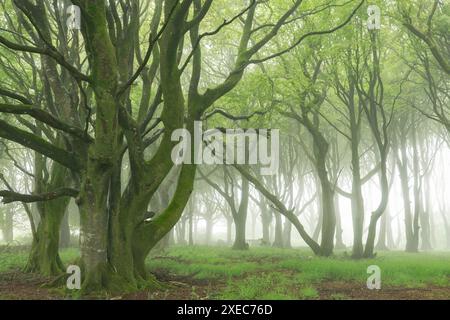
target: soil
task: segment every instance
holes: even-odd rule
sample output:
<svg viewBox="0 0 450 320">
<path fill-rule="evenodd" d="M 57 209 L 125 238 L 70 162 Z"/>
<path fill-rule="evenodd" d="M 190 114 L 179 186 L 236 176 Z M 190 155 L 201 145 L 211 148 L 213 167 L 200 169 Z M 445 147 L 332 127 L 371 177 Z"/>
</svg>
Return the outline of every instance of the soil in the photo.
<svg viewBox="0 0 450 320">
<path fill-rule="evenodd" d="M 411 288 L 392 286 L 384 286 L 379 290 L 369 290 L 364 286 L 359 283 L 339 281 L 328 281 L 322 283 L 315 287 L 319 293 L 321 299 L 347 299 L 370 300 L 446 300 L 450 299 L 450 287 L 429 286 L 421 288 Z"/>
<path fill-rule="evenodd" d="M 325 281 L 314 286 L 318 291 L 319 299 L 347 299 L 370 300 L 409 300 L 450 299 L 450 287 L 429 286 L 421 288 L 413 288 L 386 286 L 379 290 L 369 290 L 359 283 L 339 281 Z M 185 276 L 179 276 L 156 271 L 155 276 L 163 285 L 164 289 L 152 290 L 145 290 L 108 298 L 116 300 L 120 299 L 131 300 L 158 300 L 171 299 L 196 300 L 215 299 L 218 293 L 226 287 L 225 282 L 194 279 L 195 275 Z M 31 300 L 55 300 L 66 299 L 60 291 L 45 286 L 52 280 L 38 275 L 24 273 L 18 270 L 0 273 L 0 299 Z"/>
</svg>

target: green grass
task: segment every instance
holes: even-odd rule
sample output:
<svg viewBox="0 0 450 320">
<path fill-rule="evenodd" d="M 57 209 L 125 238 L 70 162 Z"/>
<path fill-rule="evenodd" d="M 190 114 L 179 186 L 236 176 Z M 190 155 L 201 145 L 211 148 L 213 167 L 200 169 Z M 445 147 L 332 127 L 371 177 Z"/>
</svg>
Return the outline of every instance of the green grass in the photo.
<svg viewBox="0 0 450 320">
<path fill-rule="evenodd" d="M 150 257 L 146 263 L 151 270 L 166 270 L 172 273 L 184 275 L 198 273 L 195 277 L 215 279 L 220 278 L 240 277 L 250 274 L 277 270 L 294 272 L 295 280 L 301 283 L 313 283 L 327 280 L 346 281 L 350 280 L 359 281 L 366 281 L 368 276 L 366 268 L 370 265 L 377 265 L 381 268 L 383 284 L 411 286 L 415 287 L 430 284 L 445 286 L 450 285 L 450 253 L 439 252 L 433 253 L 408 253 L 396 251 L 386 252 L 380 252 L 376 258 L 372 259 L 353 260 L 341 253 L 329 258 L 313 257 L 308 249 L 301 249 L 254 248 L 243 252 L 232 250 L 228 248 L 188 247 L 173 247 L 163 257 L 170 257 L 174 260 L 157 257 Z"/>
<path fill-rule="evenodd" d="M 382 286 L 392 286 L 414 288 L 421 288 L 430 285 L 442 287 L 450 287 L 450 253 L 438 252 L 428 253 L 380 252 L 375 259 L 353 260 L 341 251 L 331 258 L 314 257 L 308 249 L 251 248 L 247 251 L 237 251 L 223 247 L 179 247 L 175 246 L 163 253 L 154 254 L 147 259 L 147 267 L 151 272 L 181 276 L 186 276 L 193 281 L 201 281 L 212 284 L 213 297 L 221 299 L 316 299 L 320 297 L 320 286 L 330 281 L 337 282 L 351 282 L 364 287 L 368 276 L 366 268 L 370 265 L 378 265 L 381 269 Z M 0 253 L 0 272 L 23 267 L 27 259 L 27 252 L 7 253 Z M 79 252 L 75 248 L 61 251 L 62 260 L 67 264 L 77 259 Z M 330 299 L 347 299 L 343 293 L 331 292 Z"/>
<path fill-rule="evenodd" d="M 281 274 L 277 273 L 270 273 L 250 276 L 240 280 L 236 281 L 229 280 L 226 289 L 219 296 L 219 298 L 226 299 L 242 299 L 246 300 L 263 299 L 271 300 L 282 299 L 291 299 L 293 298 L 290 285 L 289 280 Z"/>
<path fill-rule="evenodd" d="M 418 287 L 430 284 L 444 286 L 450 285 L 450 254 L 436 253 L 421 253 L 413 254 L 401 252 L 381 252 L 378 257 L 374 259 L 354 260 L 347 258 L 340 257 L 326 258 L 316 258 L 300 263 L 294 259 L 287 259 L 279 263 L 279 266 L 285 269 L 297 271 L 299 280 L 312 283 L 327 280 L 331 280 L 346 281 L 350 280 L 359 281 L 365 281 L 369 275 L 366 273 L 368 265 L 376 265 L 380 267 L 382 275 L 382 283 L 390 285 L 399 285 L 411 287 Z"/>
<path fill-rule="evenodd" d="M 253 248 L 242 252 L 232 250 L 228 248 L 188 247 L 174 247 L 164 254 L 164 259 L 159 256 L 148 259 L 147 264 L 150 270 L 161 272 L 165 271 L 178 275 L 192 275 L 197 279 L 223 280 L 226 284 L 224 289 L 216 296 L 220 299 L 318 299 L 319 294 L 316 288 L 323 282 L 330 281 L 354 282 L 365 286 L 368 275 L 367 270 L 368 265 L 378 265 L 381 269 L 382 285 L 397 286 L 412 288 L 419 288 L 431 285 L 446 287 L 450 286 L 450 253 L 420 253 L 414 254 L 396 251 L 390 252 L 380 252 L 375 259 L 354 260 L 341 252 L 332 257 L 326 258 L 313 256 L 308 249 Z M 331 295 L 331 299 L 346 299 L 345 295 L 337 293 Z"/>
<path fill-rule="evenodd" d="M 25 253 L 0 253 L 0 273 L 5 272 L 22 267 L 26 264 L 27 258 L 27 254 Z"/>
<path fill-rule="evenodd" d="M 28 257 L 28 252 L 24 251 L 18 252 L 0 252 L 0 273 L 9 271 L 15 269 L 19 269 L 24 267 L 27 261 Z M 61 259 L 66 263 L 70 263 L 74 261 L 78 258 L 79 254 L 78 250 L 74 248 L 65 249 L 60 252 Z"/>
<path fill-rule="evenodd" d="M 319 297 L 318 293 L 316 289 L 310 286 L 303 288 L 300 291 L 301 296 L 306 299 L 314 299 Z"/>
</svg>

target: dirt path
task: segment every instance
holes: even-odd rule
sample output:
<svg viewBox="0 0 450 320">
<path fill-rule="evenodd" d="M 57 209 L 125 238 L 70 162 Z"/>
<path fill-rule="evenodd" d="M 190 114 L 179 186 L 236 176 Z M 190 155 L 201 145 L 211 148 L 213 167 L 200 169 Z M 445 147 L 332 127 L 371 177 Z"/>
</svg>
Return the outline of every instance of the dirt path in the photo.
<svg viewBox="0 0 450 320">
<path fill-rule="evenodd" d="M 422 288 L 408 288 L 402 287 L 384 286 L 379 290 L 370 290 L 358 283 L 339 281 L 322 282 L 317 288 L 321 299 L 348 299 L 371 300 L 429 300 L 433 299 L 438 300 L 446 300 L 450 299 L 450 287 L 444 287 L 430 286 Z"/>
<path fill-rule="evenodd" d="M 59 297 L 51 293 L 49 289 L 44 287 L 51 279 L 31 274 L 27 274 L 20 271 L 12 271 L 8 272 L 0 273 L 0 299 L 7 300 L 11 299 L 18 300 L 48 300 L 59 299 Z"/>
<path fill-rule="evenodd" d="M 423 288 L 407 288 L 387 286 L 379 290 L 369 290 L 357 283 L 338 281 L 329 281 L 314 286 L 318 291 L 320 299 L 359 299 L 382 300 L 406 300 L 415 299 L 423 300 L 432 299 L 450 299 L 450 287 L 441 287 L 431 286 Z M 215 299 L 220 291 L 224 289 L 226 285 L 222 282 L 196 279 L 193 276 L 185 277 L 161 273 L 156 273 L 155 276 L 164 285 L 164 289 L 154 290 L 145 290 L 130 294 L 112 297 L 110 299 L 144 300 L 173 299 L 190 299 L 194 300 L 205 299 Z M 48 300 L 67 299 L 62 295 L 60 290 L 49 289 L 44 286 L 50 279 L 35 275 L 25 273 L 18 271 L 13 271 L 0 274 L 0 299 L 39 300 Z"/>
</svg>

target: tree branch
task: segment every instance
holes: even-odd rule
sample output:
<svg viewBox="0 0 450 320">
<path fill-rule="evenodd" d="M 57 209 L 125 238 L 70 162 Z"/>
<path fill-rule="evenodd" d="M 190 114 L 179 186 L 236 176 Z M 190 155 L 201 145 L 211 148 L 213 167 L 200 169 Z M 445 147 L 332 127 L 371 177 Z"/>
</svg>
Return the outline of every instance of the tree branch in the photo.
<svg viewBox="0 0 450 320">
<path fill-rule="evenodd" d="M 94 140 L 82 130 L 79 128 L 66 124 L 51 114 L 32 105 L 25 104 L 21 105 L 6 104 L 0 103 L 0 112 L 3 113 L 18 114 L 23 115 L 25 114 L 30 116 L 37 120 L 46 124 L 53 128 L 70 134 L 80 139 L 89 143 Z"/>
<path fill-rule="evenodd" d="M 39 194 L 23 194 L 7 190 L 0 191 L 0 196 L 4 199 L 1 201 L 5 204 L 16 202 L 30 203 L 47 201 L 52 200 L 63 197 L 77 197 L 80 191 L 72 188 L 60 188 L 53 191 L 47 193 Z"/>
<path fill-rule="evenodd" d="M 77 171 L 81 169 L 82 165 L 79 160 L 75 155 L 55 146 L 41 138 L 29 132 L 17 128 L 8 124 L 8 123 L 0 119 L 0 137 L 18 143 L 23 146 L 30 148 L 42 154 L 68 168 Z"/>
</svg>

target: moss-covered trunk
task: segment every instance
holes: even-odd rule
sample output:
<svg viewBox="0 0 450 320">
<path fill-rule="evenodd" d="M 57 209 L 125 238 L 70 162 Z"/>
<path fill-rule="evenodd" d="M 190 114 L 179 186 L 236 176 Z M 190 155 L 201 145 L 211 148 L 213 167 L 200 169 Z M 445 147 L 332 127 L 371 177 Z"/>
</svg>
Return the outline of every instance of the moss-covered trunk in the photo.
<svg viewBox="0 0 450 320">
<path fill-rule="evenodd" d="M 60 248 L 65 248 L 69 247 L 71 242 L 71 238 L 69 220 L 69 212 L 67 209 L 66 211 L 61 222 L 60 233 Z"/>
<path fill-rule="evenodd" d="M 171 201 L 166 209 L 159 215 L 151 221 L 144 221 L 138 224 L 134 230 L 132 241 L 132 249 L 134 273 L 137 278 L 148 279 L 149 276 L 145 266 L 145 260 L 149 253 L 162 238 L 168 234 L 179 220 L 181 216 L 193 190 L 193 186 L 195 178 L 196 169 L 196 165 L 183 165 L 180 173 L 178 179 L 177 187 Z"/>
<path fill-rule="evenodd" d="M 25 271 L 30 272 L 37 272 L 49 276 L 58 275 L 65 271 L 59 255 L 60 235 L 61 224 L 67 209 L 70 199 L 69 197 L 64 197 L 44 202 L 37 203 L 37 210 L 39 214 L 39 223 L 35 234 L 33 240 Z M 37 171 L 35 175 L 35 191 L 39 193 L 57 189 L 65 185 L 68 181 L 67 177 L 68 171 L 66 168 L 55 162 L 52 164 L 49 181 L 44 181 L 43 175 L 45 163 L 41 156 L 36 155 L 35 162 L 35 167 Z"/>
<path fill-rule="evenodd" d="M 44 214 L 41 214 L 41 218 L 37 230 L 35 238 L 34 238 L 28 259 L 25 269 L 26 272 L 36 272 L 48 276 L 58 275 L 64 272 L 64 266 L 59 256 L 59 235 L 61 223 L 65 212 L 66 205 L 68 201 L 55 200 L 46 204 L 46 210 Z"/>
</svg>

